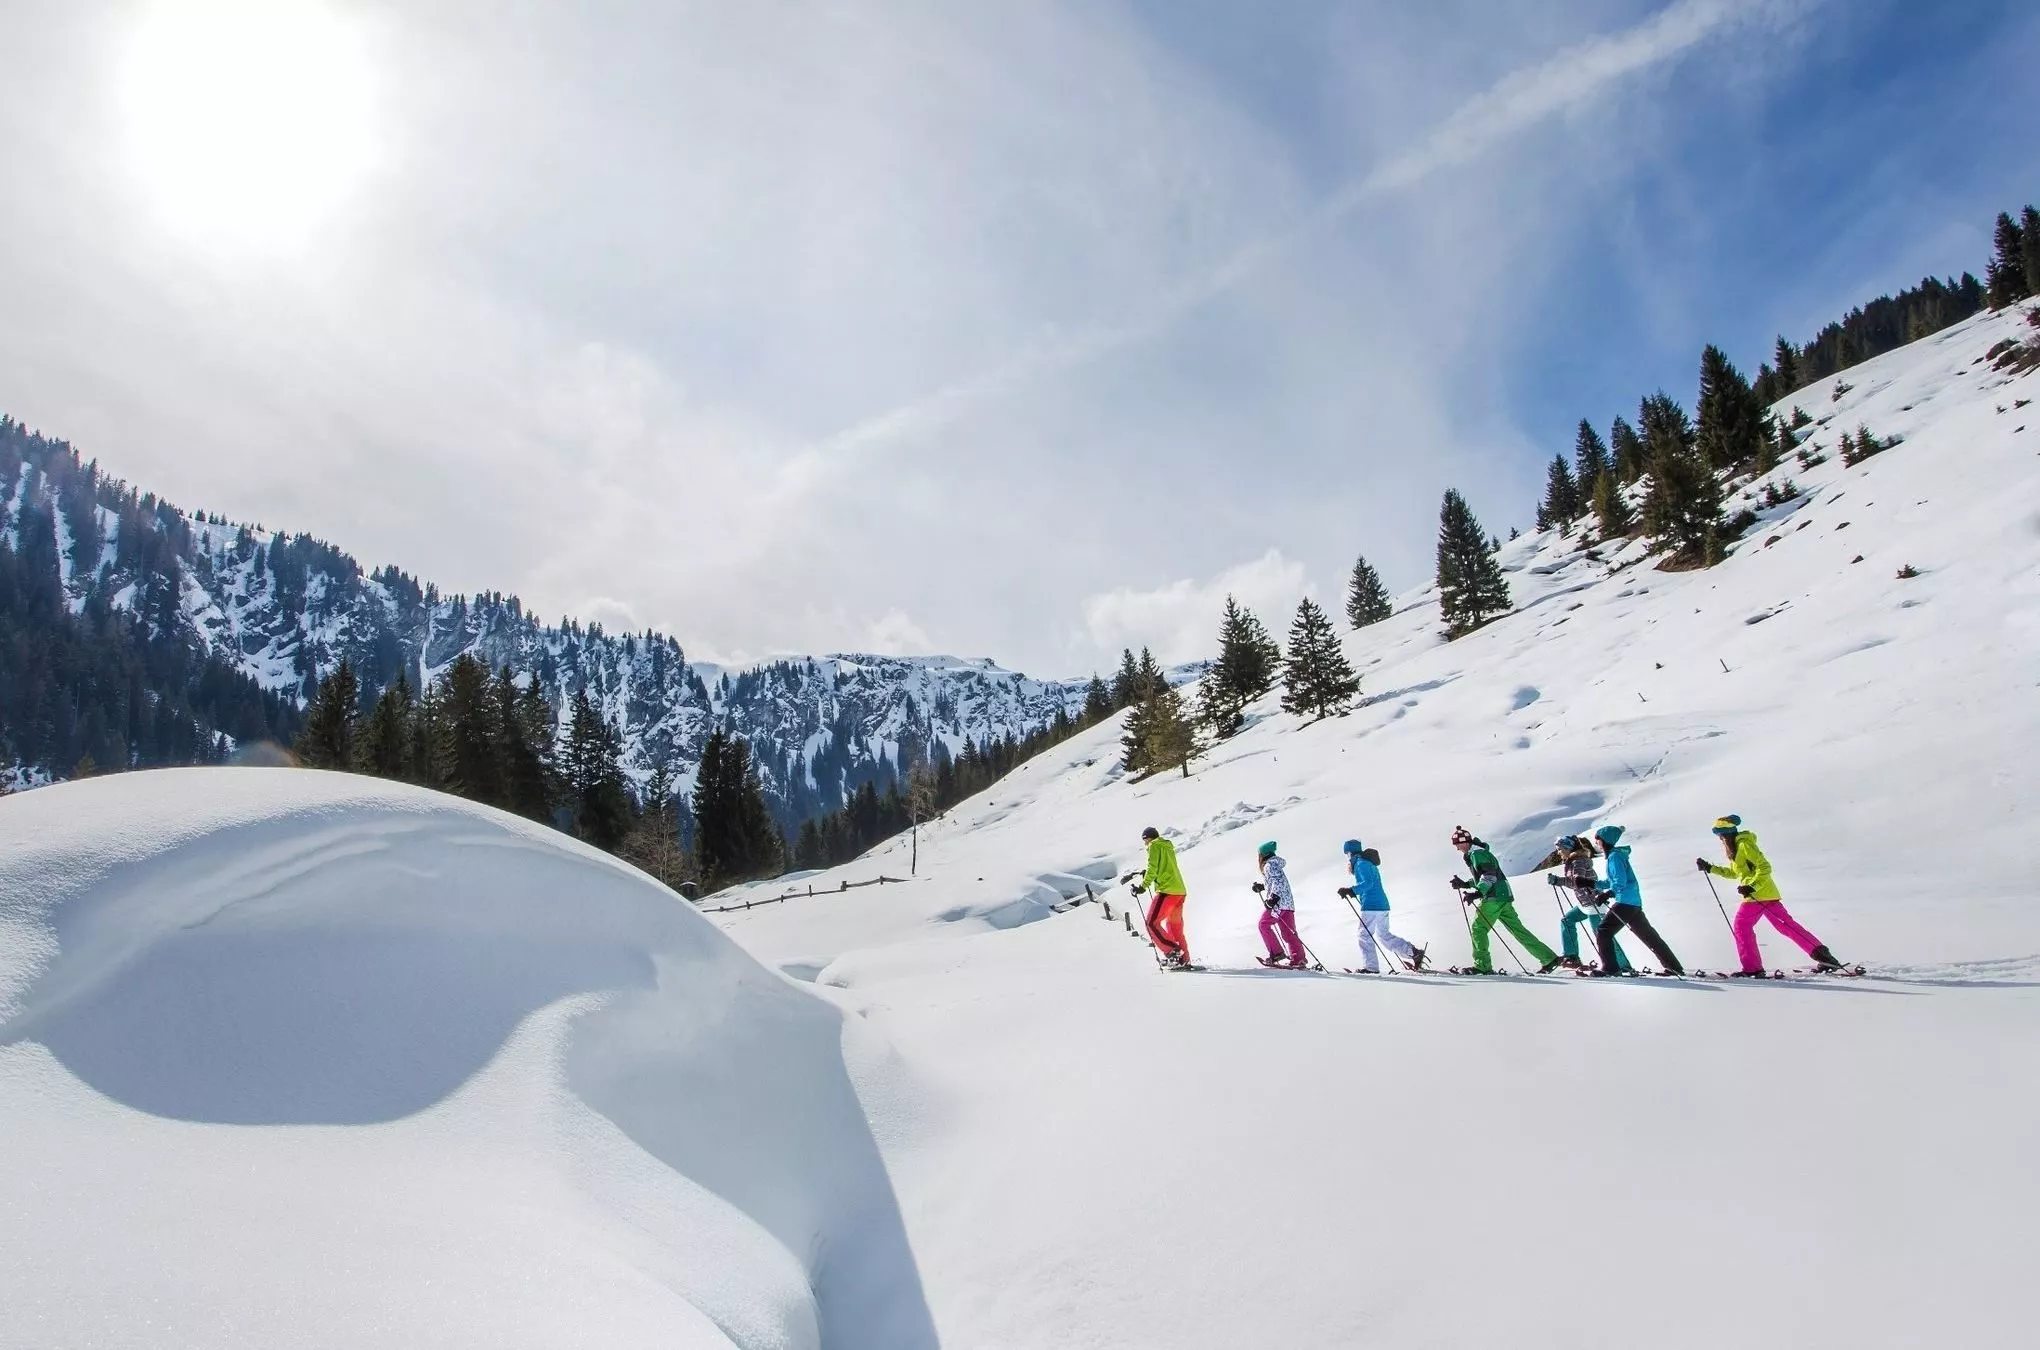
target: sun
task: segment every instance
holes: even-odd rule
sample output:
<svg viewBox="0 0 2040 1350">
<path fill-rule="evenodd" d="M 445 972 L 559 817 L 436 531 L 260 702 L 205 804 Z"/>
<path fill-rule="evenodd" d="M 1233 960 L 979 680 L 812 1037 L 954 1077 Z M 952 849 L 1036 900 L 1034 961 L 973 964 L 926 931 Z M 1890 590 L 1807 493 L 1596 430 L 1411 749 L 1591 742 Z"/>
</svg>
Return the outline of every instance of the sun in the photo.
<svg viewBox="0 0 2040 1350">
<path fill-rule="evenodd" d="M 315 0 L 160 0 L 138 15 L 118 78 L 128 154 L 151 205 L 166 223 L 213 243 L 286 249 L 301 244 L 358 191 L 374 160 L 373 82 L 361 31 L 346 15 Z"/>
</svg>

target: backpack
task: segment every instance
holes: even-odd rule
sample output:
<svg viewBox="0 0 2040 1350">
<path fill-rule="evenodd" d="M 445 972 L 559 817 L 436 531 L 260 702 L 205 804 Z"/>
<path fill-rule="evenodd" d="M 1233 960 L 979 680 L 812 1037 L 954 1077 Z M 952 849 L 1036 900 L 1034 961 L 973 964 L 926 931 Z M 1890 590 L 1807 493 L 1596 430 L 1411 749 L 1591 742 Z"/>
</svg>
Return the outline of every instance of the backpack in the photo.
<svg viewBox="0 0 2040 1350">
<path fill-rule="evenodd" d="M 1377 849 L 1370 847 L 1362 850 L 1360 855 L 1368 862 L 1378 867 L 1381 865 L 1381 857 Z"/>
</svg>

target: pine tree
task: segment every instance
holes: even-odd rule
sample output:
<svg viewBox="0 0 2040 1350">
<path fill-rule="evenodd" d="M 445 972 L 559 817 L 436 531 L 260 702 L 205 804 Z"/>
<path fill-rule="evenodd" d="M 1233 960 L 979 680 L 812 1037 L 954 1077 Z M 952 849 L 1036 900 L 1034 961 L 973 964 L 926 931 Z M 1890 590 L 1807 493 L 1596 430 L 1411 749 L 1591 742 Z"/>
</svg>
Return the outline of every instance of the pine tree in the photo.
<svg viewBox="0 0 2040 1350">
<path fill-rule="evenodd" d="M 2020 233 L 2023 253 L 2026 292 L 2028 296 L 2040 296 L 2040 209 L 2031 204 L 2023 208 Z"/>
<path fill-rule="evenodd" d="M 1094 724 L 1112 715 L 1115 710 L 1111 692 L 1100 677 L 1094 673 L 1087 690 L 1082 717 L 1085 724 Z"/>
<path fill-rule="evenodd" d="M 1441 610 L 1449 636 L 1455 638 L 1484 626 L 1491 618 L 1507 612 L 1511 605 L 1508 587 L 1480 526 L 1467 503 L 1455 489 L 1446 490 L 1441 508 L 1437 558 L 1437 580 Z"/>
<path fill-rule="evenodd" d="M 647 783 L 640 815 L 623 842 L 619 855 L 669 887 L 676 888 L 690 877 L 689 863 L 681 844 L 676 799 L 673 794 L 673 776 L 667 765 L 659 764 Z M 810 819 L 805 826 L 811 831 L 815 823 Z"/>
<path fill-rule="evenodd" d="M 1574 479 L 1576 486 L 1580 514 L 1591 509 L 1599 480 L 1613 472 L 1612 461 L 1608 449 L 1590 422 L 1583 418 L 1579 423 L 1576 435 L 1574 466 Z"/>
<path fill-rule="evenodd" d="M 1130 647 L 1123 651 L 1121 665 L 1115 676 L 1111 686 L 1112 701 L 1116 710 L 1128 708 L 1142 701 L 1144 696 L 1141 686 L 1140 673 Z"/>
<path fill-rule="evenodd" d="M 1801 375 L 1799 352 L 1788 339 L 1781 335 L 1776 340 L 1773 363 L 1775 367 L 1777 382 L 1782 395 L 1792 393 L 1804 385 Z"/>
<path fill-rule="evenodd" d="M 358 683 L 350 663 L 344 656 L 331 675 L 319 683 L 310 702 L 303 727 L 294 747 L 299 762 L 306 767 L 346 771 L 354 768 L 354 742 L 358 716 Z"/>
<path fill-rule="evenodd" d="M 621 768 L 621 741 L 614 728 L 589 699 L 584 687 L 574 694 L 561 770 L 577 836 L 603 850 L 614 851 L 621 843 L 632 824 L 632 806 Z"/>
<path fill-rule="evenodd" d="M 1635 482 L 1647 469 L 1648 455 L 1640 437 L 1626 420 L 1618 416 L 1612 425 L 1609 440 L 1611 454 L 1618 483 L 1625 485 Z"/>
<path fill-rule="evenodd" d="M 434 681 L 425 686 L 414 703 L 410 723 L 410 745 L 408 757 L 412 781 L 438 786 L 433 760 L 433 747 L 438 738 L 441 721 L 442 689 L 440 682 Z"/>
<path fill-rule="evenodd" d="M 400 668 L 391 683 L 384 689 L 357 735 L 354 750 L 356 768 L 361 772 L 389 779 L 410 780 L 415 773 L 411 756 L 411 721 L 414 711 L 414 701 L 407 673 Z"/>
<path fill-rule="evenodd" d="M 1287 658 L 1284 667 L 1284 689 L 1283 704 L 1285 711 L 1322 718 L 1344 710 L 1347 703 L 1359 693 L 1360 682 L 1344 654 L 1342 642 L 1327 615 L 1306 596 L 1300 604 L 1289 633 Z"/>
<path fill-rule="evenodd" d="M 1228 595 L 1221 623 L 1218 658 L 1202 680 L 1200 715 L 1220 737 L 1232 736 L 1240 727 L 1245 707 L 1269 691 L 1275 684 L 1281 653 L 1258 618 Z"/>
<path fill-rule="evenodd" d="M 759 775 L 752 762 L 747 742 L 718 727 L 704 746 L 693 799 L 697 863 L 705 883 L 713 889 L 773 873 L 780 867 L 784 843 L 765 800 Z"/>
<path fill-rule="evenodd" d="M 1707 565 L 1718 554 L 1721 519 L 1721 484 L 1695 447 L 1695 434 L 1682 407 L 1662 391 L 1645 400 L 1639 415 L 1649 453 L 1649 484 L 1644 499 L 1643 524 L 1660 548 L 1672 549 L 1674 563 L 1689 566 Z"/>
<path fill-rule="evenodd" d="M 1129 775 L 1139 776 L 1144 774 L 1148 766 L 1148 729 L 1147 720 L 1150 704 L 1145 702 L 1134 706 L 1126 718 L 1121 739 L 1121 762 L 1123 770 Z"/>
<path fill-rule="evenodd" d="M 1145 702 L 1156 691 L 1166 684 L 1166 676 L 1150 649 L 1143 647 L 1138 659 L 1133 693 L 1136 702 Z"/>
<path fill-rule="evenodd" d="M 1554 528 L 1562 530 L 1579 514 L 1579 490 L 1567 461 L 1563 455 L 1557 455 L 1548 467 L 1546 493 L 1538 513 L 1541 528 Z"/>
<path fill-rule="evenodd" d="M 1635 528 L 1636 521 L 1625 494 L 1612 473 L 1597 479 L 1593 504 L 1601 539 L 1612 541 L 1628 536 Z"/>
<path fill-rule="evenodd" d="M 435 782 L 445 790 L 478 802 L 501 806 L 504 801 L 503 767 L 498 754 L 499 716 L 488 663 L 464 651 L 450 664 L 440 682 L 439 722 L 431 759 Z"/>
<path fill-rule="evenodd" d="M 1711 344 L 1704 349 L 1701 361 L 1699 405 L 1695 443 L 1702 460 L 1715 471 L 1737 468 L 1754 460 L 1759 455 L 1764 437 L 1762 408 L 1748 382 L 1719 348 Z"/>
<path fill-rule="evenodd" d="M 1997 222 L 1994 241 L 1995 249 L 1987 271 L 1989 302 L 1991 309 L 2001 309 L 2026 296 L 2026 261 L 2023 234 L 2019 225 L 2009 213 L 2001 213 Z"/>
<path fill-rule="evenodd" d="M 1200 751 L 1196 731 L 1188 716 L 1180 692 L 1165 683 L 1153 692 L 1141 712 L 1145 741 L 1143 763 L 1149 773 L 1159 773 L 1171 768 L 1180 768 L 1184 777 L 1189 777 L 1189 762 Z"/>
<path fill-rule="evenodd" d="M 1357 558 L 1350 576 L 1346 607 L 1346 615 L 1352 628 L 1357 630 L 1385 620 L 1392 615 L 1392 602 L 1378 574 L 1365 557 Z"/>
<path fill-rule="evenodd" d="M 497 756 L 502 778 L 503 808 L 535 820 L 550 821 L 555 797 L 553 758 L 555 735 L 552 710 L 535 678 L 520 689 L 507 666 L 499 674 L 495 695 Z"/>
</svg>

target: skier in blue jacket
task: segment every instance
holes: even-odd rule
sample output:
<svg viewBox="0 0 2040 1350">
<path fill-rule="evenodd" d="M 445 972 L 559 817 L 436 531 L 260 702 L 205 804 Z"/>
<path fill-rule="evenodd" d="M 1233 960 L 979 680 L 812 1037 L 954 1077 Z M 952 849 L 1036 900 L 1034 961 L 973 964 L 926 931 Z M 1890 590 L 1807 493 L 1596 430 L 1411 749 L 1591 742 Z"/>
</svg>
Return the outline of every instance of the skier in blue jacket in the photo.
<svg viewBox="0 0 2040 1350">
<path fill-rule="evenodd" d="M 1606 975 L 1614 972 L 1615 935 L 1627 927 L 1648 947 L 1667 973 L 1684 974 L 1683 966 L 1644 914 L 1640 885 L 1631 863 L 1629 846 L 1619 844 L 1625 827 L 1610 824 L 1601 827 L 1593 833 L 1607 860 L 1608 897 L 1612 900 L 1608 915 L 1599 924 L 1596 935 L 1601 964 L 1600 971 L 1589 973 Z"/>
<path fill-rule="evenodd" d="M 1390 904 L 1380 877 L 1378 852 L 1365 848 L 1358 839 L 1348 839 L 1343 847 L 1355 885 L 1339 890 L 1340 897 L 1356 903 L 1359 922 L 1359 940 L 1365 973 L 1379 973 L 1378 946 L 1385 946 L 1413 971 L 1422 969 L 1426 960 L 1425 950 L 1390 932 Z"/>
</svg>

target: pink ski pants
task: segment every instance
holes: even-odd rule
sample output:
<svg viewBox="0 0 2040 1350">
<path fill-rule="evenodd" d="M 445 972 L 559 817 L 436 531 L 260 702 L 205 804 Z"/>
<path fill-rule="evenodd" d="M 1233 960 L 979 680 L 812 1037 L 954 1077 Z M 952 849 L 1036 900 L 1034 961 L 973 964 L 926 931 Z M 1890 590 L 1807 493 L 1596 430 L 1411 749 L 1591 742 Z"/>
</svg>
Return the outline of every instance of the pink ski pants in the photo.
<svg viewBox="0 0 2040 1350">
<path fill-rule="evenodd" d="M 1738 908 L 1733 923 L 1733 930 L 1739 963 L 1745 972 L 1765 969 L 1755 932 L 1759 920 L 1766 920 L 1781 934 L 1798 945 L 1810 956 L 1821 944 L 1817 937 L 1794 919 L 1781 901 L 1744 901 Z"/>
<path fill-rule="evenodd" d="M 1286 946 L 1288 959 L 1301 964 L 1306 958 L 1296 927 L 1295 912 L 1291 909 L 1271 909 L 1265 911 L 1259 923 L 1259 930 L 1270 958 L 1281 958 L 1285 953 L 1277 947 L 1277 933 Z"/>
</svg>

